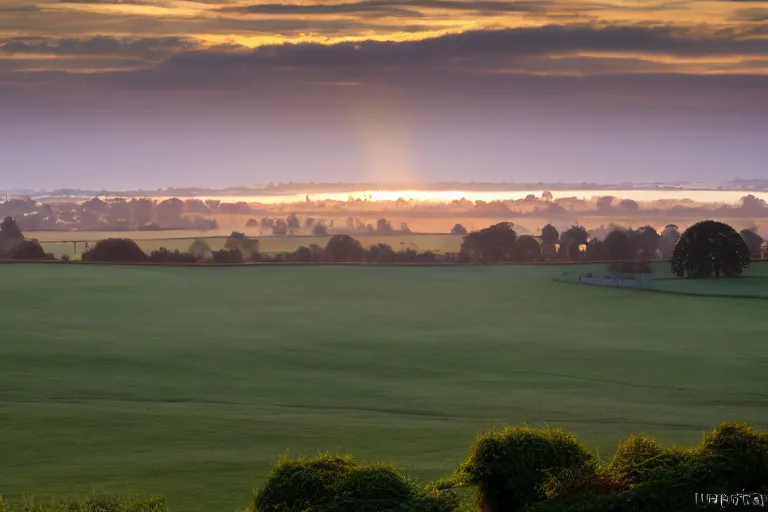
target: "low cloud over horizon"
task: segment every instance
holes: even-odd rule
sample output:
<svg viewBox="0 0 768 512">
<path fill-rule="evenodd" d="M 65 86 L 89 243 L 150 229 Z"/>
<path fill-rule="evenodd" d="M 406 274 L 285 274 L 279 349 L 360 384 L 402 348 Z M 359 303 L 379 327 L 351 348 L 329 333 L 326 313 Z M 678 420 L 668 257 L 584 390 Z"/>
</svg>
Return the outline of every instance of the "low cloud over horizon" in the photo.
<svg viewBox="0 0 768 512">
<path fill-rule="evenodd" d="M 0 187 L 140 187 L 197 185 L 222 186 L 271 181 L 306 181 L 426 179 L 609 181 L 656 179 L 705 180 L 768 176 L 765 136 L 768 132 L 768 2 L 679 0 L 669 2 L 549 0 L 370 0 L 343 2 L 120 0 L 3 0 L 0 8 L 0 147 L 4 156 Z"/>
</svg>

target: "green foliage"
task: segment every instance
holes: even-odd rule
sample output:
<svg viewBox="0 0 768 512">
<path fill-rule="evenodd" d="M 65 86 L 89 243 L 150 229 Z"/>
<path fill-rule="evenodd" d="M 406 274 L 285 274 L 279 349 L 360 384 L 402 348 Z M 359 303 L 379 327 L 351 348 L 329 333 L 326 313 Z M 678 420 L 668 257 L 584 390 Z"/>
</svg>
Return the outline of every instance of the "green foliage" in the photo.
<svg viewBox="0 0 768 512">
<path fill-rule="evenodd" d="M 541 238 L 544 244 L 549 245 L 554 245 L 558 243 L 560 235 L 557 229 L 551 224 L 548 224 L 542 228 Z"/>
<path fill-rule="evenodd" d="M 144 262 L 148 260 L 147 256 L 133 240 L 125 238 L 110 238 L 97 242 L 95 246 L 82 254 L 82 261 L 107 262 Z"/>
<path fill-rule="evenodd" d="M 243 255 L 241 251 L 237 249 L 223 249 L 216 251 L 212 251 L 212 258 L 215 263 L 242 263 L 244 260 Z"/>
<path fill-rule="evenodd" d="M 183 253 L 178 250 L 171 251 L 163 247 L 150 253 L 149 258 L 149 262 L 162 263 L 193 263 L 199 261 L 192 253 Z"/>
<path fill-rule="evenodd" d="M 42 504 L 36 504 L 31 498 L 18 508 L 4 504 L 2 497 L 0 495 L 0 512 L 167 512 L 166 500 L 154 498 L 146 500 L 131 496 L 107 495 L 94 495 L 82 501 L 76 501 L 72 500 Z"/>
<path fill-rule="evenodd" d="M 516 246 L 515 250 L 516 254 L 516 260 L 520 262 L 535 262 L 540 261 L 542 255 L 541 251 L 541 247 L 538 241 L 533 237 L 529 235 L 522 235 L 516 241 Z"/>
<path fill-rule="evenodd" d="M 367 259 L 369 262 L 386 263 L 392 263 L 397 261 L 398 255 L 390 245 L 382 243 L 370 246 L 367 255 Z"/>
<path fill-rule="evenodd" d="M 705 436 L 699 445 L 687 449 L 662 447 L 653 439 L 645 435 L 633 436 L 619 444 L 618 451 L 609 465 L 597 475 L 609 481 L 616 482 L 617 486 L 613 492 L 601 493 L 588 492 L 562 495 L 528 508 L 531 512 L 677 512 L 695 509 L 695 493 L 731 494 L 745 489 L 751 492 L 768 492 L 768 432 L 760 432 L 743 423 L 723 423 L 711 435 Z"/>
<path fill-rule="evenodd" d="M 250 510 L 255 512 L 451 512 L 457 509 L 458 500 L 452 492 L 432 488 L 422 489 L 391 466 L 377 463 L 369 464 L 360 464 L 350 457 L 323 453 L 314 458 L 282 458 L 273 470 L 264 486 L 257 491 Z"/>
<path fill-rule="evenodd" d="M 327 243 L 325 250 L 325 254 L 328 261 L 335 262 L 360 262 L 364 260 L 365 254 L 365 250 L 359 241 L 348 235 L 333 235 Z"/>
<path fill-rule="evenodd" d="M 37 240 L 24 240 L 15 247 L 11 254 L 11 258 L 19 260 L 55 260 L 54 254 L 46 253 L 40 244 Z"/>
<path fill-rule="evenodd" d="M 6 257 L 11 255 L 16 247 L 24 241 L 24 237 L 15 220 L 11 217 L 6 217 L 0 224 L 0 257 Z"/>
<path fill-rule="evenodd" d="M 224 250 L 235 250 L 240 252 L 243 261 L 260 259 L 259 244 L 258 240 L 247 238 L 244 233 L 238 232 L 232 232 L 225 243 Z"/>
<path fill-rule="evenodd" d="M 694 278 L 702 278 L 714 276 L 737 276 L 750 264 L 749 250 L 743 238 L 729 224 L 708 220 L 694 224 L 685 231 L 674 249 L 672 259 L 672 272 L 679 277 Z"/>
<path fill-rule="evenodd" d="M 203 240 L 197 239 L 191 245 L 188 251 L 190 254 L 194 256 L 196 260 L 200 261 L 213 260 L 213 253 L 208 243 Z"/>
<path fill-rule="evenodd" d="M 468 255 L 469 260 L 486 263 L 507 262 L 515 260 L 517 234 L 513 228 L 513 224 L 509 222 L 502 222 L 483 229 L 472 232 L 465 236 L 461 248 L 461 252 Z"/>
<path fill-rule="evenodd" d="M 604 249 L 605 253 L 610 260 L 617 261 L 624 261 L 633 259 L 633 248 L 629 237 L 626 232 L 619 230 L 614 230 L 605 237 L 604 244 Z"/>
<path fill-rule="evenodd" d="M 559 429 L 534 429 L 527 427 L 511 427 L 501 430 L 495 430 L 482 435 L 472 447 L 468 458 L 458 470 L 467 485 L 477 486 L 478 502 L 483 512 L 515 512 L 546 498 L 545 485 L 553 472 L 584 467 L 591 459 L 585 448 L 577 441 L 574 435 Z"/>
</svg>

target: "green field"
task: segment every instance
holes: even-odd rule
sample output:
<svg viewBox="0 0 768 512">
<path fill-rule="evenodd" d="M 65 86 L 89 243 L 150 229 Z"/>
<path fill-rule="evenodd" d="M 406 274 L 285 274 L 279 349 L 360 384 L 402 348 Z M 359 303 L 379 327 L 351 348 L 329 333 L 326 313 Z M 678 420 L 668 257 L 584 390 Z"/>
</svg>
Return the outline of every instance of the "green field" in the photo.
<svg viewBox="0 0 768 512">
<path fill-rule="evenodd" d="M 228 236 L 212 236 L 203 232 L 199 238 L 187 236 L 176 237 L 171 235 L 178 232 L 171 232 L 164 237 L 154 236 L 164 232 L 160 231 L 150 235 L 145 232 L 57 232 L 31 232 L 27 235 L 31 238 L 38 238 L 46 251 L 52 253 L 58 258 L 67 255 L 77 260 L 85 248 L 86 242 L 90 245 L 101 239 L 112 237 L 124 237 L 133 238 L 146 253 L 162 248 L 173 250 L 188 251 L 192 243 L 197 239 L 205 240 L 213 250 L 223 249 Z M 434 252 L 455 252 L 459 251 L 464 235 L 436 234 L 413 234 L 409 235 L 354 235 L 365 248 L 380 243 L 390 244 L 395 250 L 412 249 L 422 252 L 430 250 Z M 301 246 L 308 246 L 315 244 L 325 247 L 331 236 L 253 236 L 259 241 L 260 251 L 267 254 L 293 252 Z"/>
<path fill-rule="evenodd" d="M 282 267 L 186 268 L 0 264 L 0 492 L 17 501 L 22 495 L 80 497 L 94 489 L 166 496 L 173 511 L 232 511 L 244 505 L 281 453 L 311 454 L 319 450 L 350 452 L 362 459 L 387 459 L 424 481 L 454 470 L 479 432 L 498 425 L 547 422 L 576 432 L 585 442 L 609 456 L 620 437 L 643 430 L 668 442 L 694 443 L 723 420 L 745 420 L 761 428 L 768 427 L 768 317 L 764 301 L 677 296 L 557 283 L 550 279 L 566 270 L 561 267 Z"/>
</svg>

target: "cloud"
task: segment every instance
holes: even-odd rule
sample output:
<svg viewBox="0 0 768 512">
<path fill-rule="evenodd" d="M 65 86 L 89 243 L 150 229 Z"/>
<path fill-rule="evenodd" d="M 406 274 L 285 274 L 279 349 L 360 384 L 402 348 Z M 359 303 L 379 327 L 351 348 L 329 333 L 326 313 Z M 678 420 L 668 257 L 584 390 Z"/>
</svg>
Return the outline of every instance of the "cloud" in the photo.
<svg viewBox="0 0 768 512">
<path fill-rule="evenodd" d="M 396 85 L 450 81 L 467 84 L 483 81 L 495 83 L 503 79 L 492 77 L 499 74 L 560 73 L 588 75 L 636 72 L 687 72 L 681 64 L 655 62 L 651 59 L 643 59 L 644 55 L 685 57 L 694 61 L 692 66 L 715 56 L 726 58 L 735 55 L 768 56 L 768 39 L 734 39 L 718 35 L 708 35 L 666 27 L 546 27 L 467 32 L 417 41 L 344 43 L 327 45 L 313 43 L 264 46 L 254 50 L 226 51 L 201 50 L 175 55 L 156 67 L 140 71 L 94 75 L 90 78 L 94 84 L 131 88 L 233 88 L 276 81 L 301 82 L 336 81 Z M 631 66 L 618 64 L 623 58 L 636 59 Z"/>
<path fill-rule="evenodd" d="M 193 50 L 201 47 L 200 42 L 180 37 L 146 38 L 119 38 L 102 36 L 87 38 L 65 38 L 61 39 L 24 37 L 10 38 L 0 41 L 0 52 L 8 54 L 30 54 L 68 56 L 89 55 L 128 56 L 151 60 L 161 59 L 178 52 Z"/>
<path fill-rule="evenodd" d="M 732 12 L 729 19 L 736 21 L 761 22 L 768 21 L 768 8 L 750 8 L 746 9 L 738 9 Z M 746 0 L 739 0 L 744 1 Z"/>
<path fill-rule="evenodd" d="M 412 0 L 367 0 L 358 2 L 301 4 L 267 3 L 262 4 L 229 6 L 221 8 L 221 12 L 234 12 L 260 14 L 289 15 L 374 14 L 392 16 L 423 16 L 420 9 L 433 9 L 445 11 L 461 11 L 488 14 L 496 14 L 516 12 L 541 12 L 551 3 L 547 1 L 492 1 Z"/>
</svg>

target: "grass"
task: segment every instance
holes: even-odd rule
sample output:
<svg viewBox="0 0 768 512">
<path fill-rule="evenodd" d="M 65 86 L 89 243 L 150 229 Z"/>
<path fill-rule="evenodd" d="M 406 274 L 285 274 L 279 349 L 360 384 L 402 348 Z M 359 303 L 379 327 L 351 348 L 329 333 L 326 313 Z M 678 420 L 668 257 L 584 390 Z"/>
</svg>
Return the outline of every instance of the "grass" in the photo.
<svg viewBox="0 0 768 512">
<path fill-rule="evenodd" d="M 565 270 L 557 267 L 506 267 L 398 268 L 321 267 L 193 268 L 39 265 L 1 265 L 0 270 L 0 492 L 9 500 L 81 497 L 93 491 L 135 492 L 166 497 L 171 511 L 231 511 L 246 504 L 282 453 L 310 455 L 322 450 L 354 454 L 360 460 L 388 460 L 422 481 L 450 474 L 464 458 L 477 433 L 496 426 L 547 423 L 576 433 L 582 441 L 610 456 L 621 437 L 642 431 L 659 437 L 661 442 L 692 444 L 723 420 L 745 420 L 760 428 L 768 425 L 768 349 L 764 343 L 768 322 L 763 301 L 675 296 L 556 283 L 549 279 Z"/>
<path fill-rule="evenodd" d="M 146 253 L 165 247 L 172 251 L 177 249 L 186 252 L 197 238 L 189 237 L 189 233 L 182 237 L 146 235 L 153 232 L 127 232 L 123 233 L 111 232 L 78 232 L 56 233 L 31 232 L 27 235 L 32 238 L 39 238 L 45 251 L 53 253 L 58 259 L 65 255 L 77 258 L 84 250 L 87 241 L 91 246 L 97 241 L 111 236 L 133 238 Z M 360 235 L 355 237 L 366 247 L 379 243 L 390 244 L 395 250 L 412 249 L 423 251 L 431 250 L 435 252 L 457 252 L 460 248 L 464 235 L 436 234 L 412 234 L 410 235 Z M 264 253 L 272 253 L 293 252 L 301 246 L 316 244 L 324 247 L 331 236 L 256 236 L 260 244 L 260 251 Z M 223 249 L 228 236 L 212 236 L 203 233 L 199 238 L 206 241 L 213 250 Z"/>
</svg>

